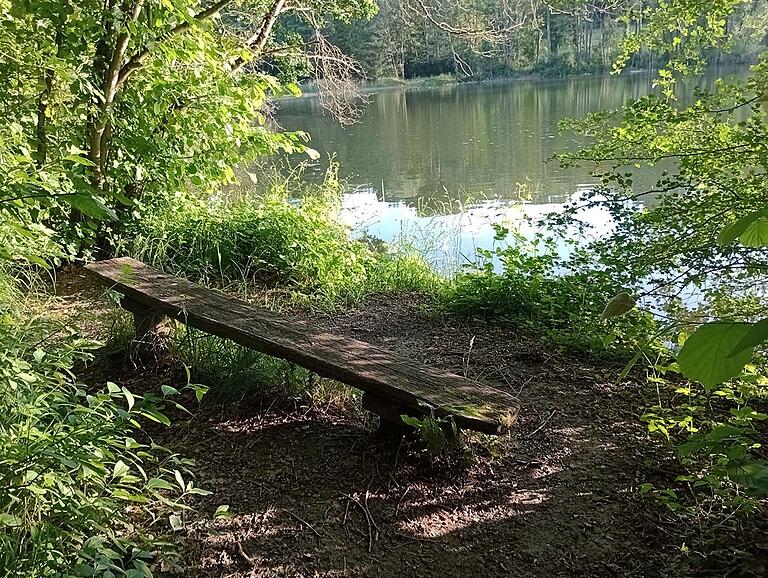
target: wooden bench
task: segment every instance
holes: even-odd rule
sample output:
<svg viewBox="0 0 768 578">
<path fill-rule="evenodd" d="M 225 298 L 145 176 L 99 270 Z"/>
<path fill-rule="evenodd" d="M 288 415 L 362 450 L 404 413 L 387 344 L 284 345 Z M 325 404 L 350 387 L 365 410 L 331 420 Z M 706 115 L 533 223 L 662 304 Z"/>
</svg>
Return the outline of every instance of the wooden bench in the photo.
<svg viewBox="0 0 768 578">
<path fill-rule="evenodd" d="M 510 394 L 474 381 L 413 362 L 395 353 L 362 341 L 324 331 L 302 322 L 252 306 L 243 301 L 162 272 L 132 258 L 118 258 L 86 265 L 86 269 L 100 278 L 105 284 L 123 295 L 121 306 L 134 314 L 137 338 L 141 339 L 155 328 L 164 315 L 196 328 L 266 354 L 288 360 L 325 377 L 334 379 L 364 391 L 363 407 L 392 423 L 402 425 L 401 415 L 426 415 L 432 409 L 437 416 L 452 416 L 458 427 L 493 434 L 505 432 L 516 421 L 519 408 L 515 398 Z"/>
</svg>

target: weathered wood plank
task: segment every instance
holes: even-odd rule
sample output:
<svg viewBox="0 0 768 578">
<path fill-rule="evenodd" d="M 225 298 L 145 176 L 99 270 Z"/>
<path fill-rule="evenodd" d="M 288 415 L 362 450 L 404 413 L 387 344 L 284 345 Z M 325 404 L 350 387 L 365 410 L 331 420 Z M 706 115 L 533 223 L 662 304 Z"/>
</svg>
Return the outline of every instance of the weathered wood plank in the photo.
<svg viewBox="0 0 768 578">
<path fill-rule="evenodd" d="M 489 386 L 412 362 L 399 355 L 365 342 L 317 329 L 307 323 L 287 318 L 250 305 L 245 302 L 162 272 L 132 258 L 119 258 L 90 264 L 86 268 L 129 299 L 191 326 L 270 355 L 294 362 L 322 376 L 338 380 L 376 396 L 413 409 L 413 414 L 424 413 L 422 402 L 434 407 L 436 415 L 453 415 L 458 426 L 488 433 L 500 433 L 508 429 L 517 418 L 519 406 L 512 395 Z"/>
</svg>

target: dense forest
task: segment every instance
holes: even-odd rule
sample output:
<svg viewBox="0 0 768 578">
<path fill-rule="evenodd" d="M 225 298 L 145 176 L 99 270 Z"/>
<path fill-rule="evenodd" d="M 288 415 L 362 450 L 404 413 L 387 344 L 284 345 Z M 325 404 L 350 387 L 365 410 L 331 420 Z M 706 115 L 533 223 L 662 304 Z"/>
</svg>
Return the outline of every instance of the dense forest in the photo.
<svg viewBox="0 0 768 578">
<path fill-rule="evenodd" d="M 455 1 L 387 0 L 380 3 L 378 12 L 372 19 L 348 24 L 331 21 L 324 32 L 330 40 L 360 63 L 361 70 L 369 79 L 390 78 L 400 79 L 447 74 L 466 79 L 516 76 L 528 74 L 549 76 L 610 71 L 618 55 L 623 38 L 639 33 L 647 23 L 642 15 L 651 6 L 644 2 L 563 2 Z M 758 53 L 764 42 L 765 6 L 757 2 L 742 4 L 728 15 L 724 33 L 728 42 L 727 48 L 709 48 L 703 53 L 707 61 L 714 63 L 749 61 Z M 664 51 L 645 48 L 632 53 L 628 66 L 638 68 L 656 68 L 665 64 L 667 56 Z"/>
<path fill-rule="evenodd" d="M 766 274 L 768 270 L 768 63 L 763 46 L 768 24 L 762 1 L 666 0 L 636 3 L 337 0 L 0 0 L 0 457 L 0 576 L 505 576 L 509 575 L 620 576 L 766 575 L 768 545 L 768 384 Z M 620 106 L 560 122 L 561 130 L 580 136 L 551 161 L 564 169 L 582 167 L 591 183 L 565 202 L 523 219 L 527 199 L 493 199 L 492 238 L 446 275 L 417 247 L 356 234 L 339 218 L 347 190 L 333 158 L 321 182 L 259 161 L 319 157 L 311 134 L 280 129 L 275 104 L 300 95 L 299 81 L 315 79 L 317 108 L 356 131 L 367 101 L 358 98 L 361 79 L 449 74 L 461 79 L 611 70 L 619 75 L 636 66 L 651 69 L 648 91 L 623 95 Z M 678 99 L 678 88 L 713 62 L 750 62 L 749 70 Z M 511 105 L 495 94 L 509 134 L 535 94 Z M 611 226 L 595 229 L 583 215 L 600 210 Z M 466 140 L 460 149 L 469 164 L 479 144 Z M 652 185 L 635 178 L 639 169 L 653 169 Z M 420 211 L 444 216 L 431 204 Z"/>
</svg>

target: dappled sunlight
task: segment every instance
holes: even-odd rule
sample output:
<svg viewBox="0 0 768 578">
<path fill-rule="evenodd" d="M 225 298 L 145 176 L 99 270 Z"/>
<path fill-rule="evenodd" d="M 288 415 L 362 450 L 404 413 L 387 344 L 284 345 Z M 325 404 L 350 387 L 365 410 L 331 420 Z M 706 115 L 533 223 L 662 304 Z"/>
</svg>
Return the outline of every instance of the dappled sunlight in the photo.
<svg viewBox="0 0 768 578">
<path fill-rule="evenodd" d="M 435 510 L 430 513 L 425 513 L 399 523 L 398 528 L 416 537 L 432 539 L 444 537 L 478 524 L 489 524 L 529 515 L 534 512 L 535 507 L 540 506 L 548 500 L 547 491 L 522 490 L 511 493 L 506 501 L 501 503 L 490 502 L 482 503 L 473 503 L 451 509 L 434 505 L 425 509 Z"/>
</svg>

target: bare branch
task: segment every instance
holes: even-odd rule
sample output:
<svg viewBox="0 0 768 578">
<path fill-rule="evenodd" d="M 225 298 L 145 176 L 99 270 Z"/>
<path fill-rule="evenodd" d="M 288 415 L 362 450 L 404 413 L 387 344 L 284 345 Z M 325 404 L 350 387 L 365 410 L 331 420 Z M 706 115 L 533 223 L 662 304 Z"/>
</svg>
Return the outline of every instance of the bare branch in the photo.
<svg viewBox="0 0 768 578">
<path fill-rule="evenodd" d="M 503 28 L 472 28 L 462 27 L 452 24 L 439 15 L 439 8 L 432 5 L 428 5 L 424 0 L 412 0 L 417 4 L 415 6 L 409 2 L 404 2 L 404 8 L 413 12 L 420 17 L 426 20 L 439 29 L 453 36 L 490 42 L 491 43 L 498 43 L 507 35 L 511 32 L 518 29 L 524 25 L 527 19 L 527 15 L 523 16 L 522 20 Z"/>
<path fill-rule="evenodd" d="M 314 65 L 320 104 L 343 125 L 353 124 L 363 115 L 363 109 L 359 104 L 365 102 L 364 96 L 360 93 L 357 81 L 365 77 L 357 62 L 325 39 L 318 29 L 315 33 L 314 51 L 308 56 Z"/>
<path fill-rule="evenodd" d="M 273 5 L 264 17 L 257 31 L 245 41 L 245 45 L 254 53 L 254 57 L 259 57 L 262 53 L 272 30 L 280 14 L 285 8 L 286 0 L 275 0 Z M 246 64 L 247 60 L 241 57 L 235 60 L 231 67 L 233 71 L 240 69 Z"/>
</svg>

